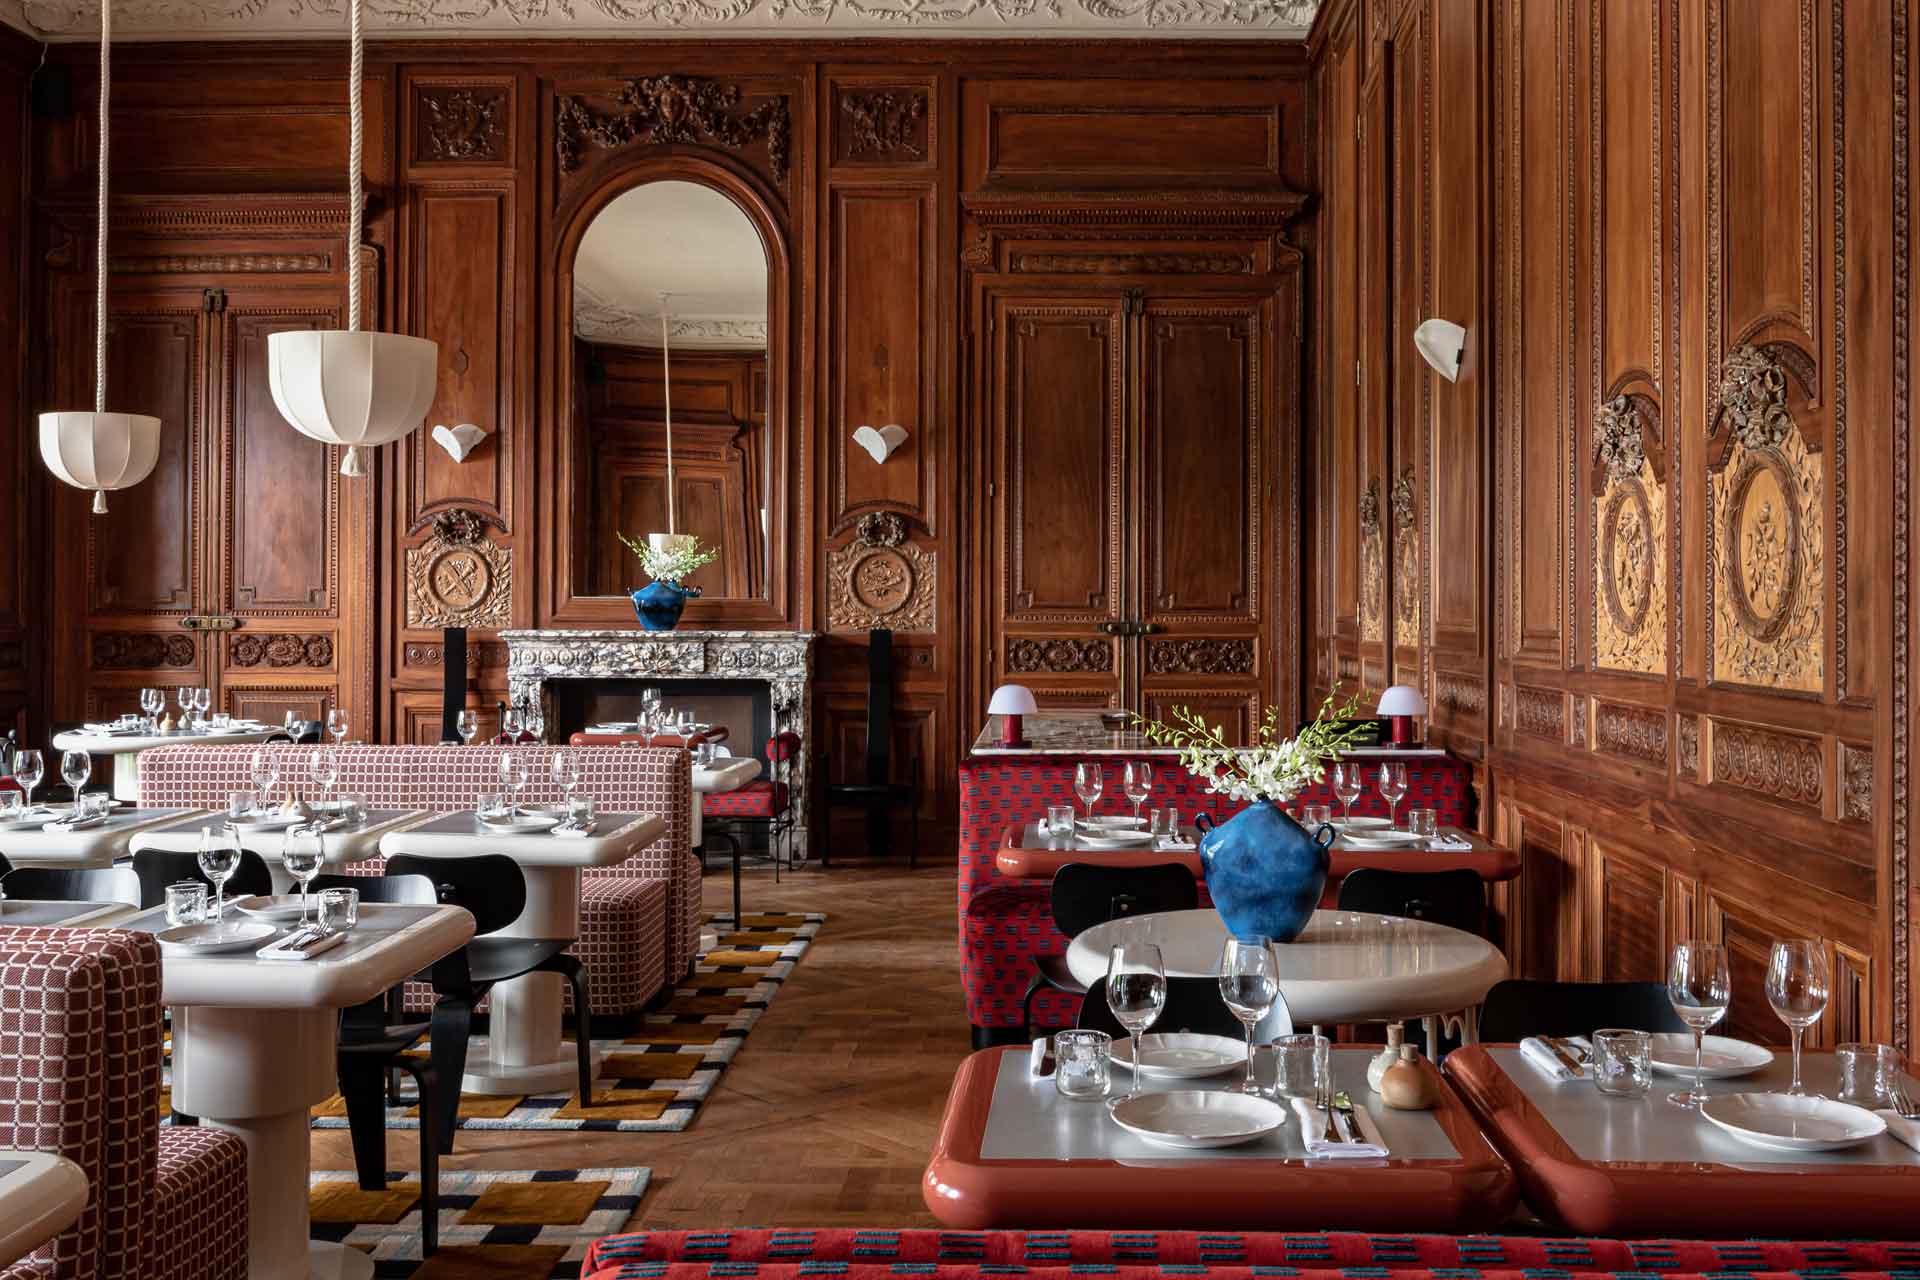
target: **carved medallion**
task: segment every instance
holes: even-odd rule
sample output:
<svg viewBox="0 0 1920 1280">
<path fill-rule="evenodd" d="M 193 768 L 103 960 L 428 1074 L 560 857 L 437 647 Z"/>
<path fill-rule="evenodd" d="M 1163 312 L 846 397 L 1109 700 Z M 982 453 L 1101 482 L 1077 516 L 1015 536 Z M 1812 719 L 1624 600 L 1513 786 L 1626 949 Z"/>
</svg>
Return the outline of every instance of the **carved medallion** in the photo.
<svg viewBox="0 0 1920 1280">
<path fill-rule="evenodd" d="M 917 160 L 925 157 L 923 122 L 927 113 L 928 101 L 926 91 L 914 89 L 886 89 L 882 90 L 851 90 L 841 94 L 840 105 L 844 119 L 840 134 L 843 156 L 847 158 L 883 160 L 899 157 Z"/>
<path fill-rule="evenodd" d="M 1184 637 L 1180 638 L 1158 638 L 1151 641 L 1148 650 L 1148 667 L 1155 674 L 1193 674 L 1216 675 L 1250 674 L 1254 670 L 1255 654 L 1253 643 L 1249 640 Z"/>
<path fill-rule="evenodd" d="M 1664 673 L 1667 665 L 1667 594 L 1664 588 L 1664 558 L 1667 500 L 1665 486 L 1657 480 L 1643 453 L 1637 472 L 1620 477 L 1609 469 L 1605 488 L 1594 501 L 1594 659 L 1598 667 L 1649 673 Z"/>
<path fill-rule="evenodd" d="M 934 551 L 908 543 L 905 521 L 892 512 L 869 513 L 857 522 L 855 540 L 828 553 L 829 590 L 828 597 L 829 630 L 842 633 L 884 628 L 896 631 L 929 631 L 933 629 L 936 588 L 936 559 Z"/>
<path fill-rule="evenodd" d="M 1797 430 L 1787 430 L 1768 446 L 1752 449 L 1739 437 L 1733 441 L 1724 471 L 1709 476 L 1709 536 L 1713 678 L 1769 687 L 1814 692 L 1823 689 L 1825 645 L 1824 608 L 1825 582 L 1822 460 L 1807 450 Z"/>
<path fill-rule="evenodd" d="M 407 626 L 433 628 L 456 626 L 483 628 L 509 625 L 511 614 L 511 552 L 486 537 L 491 521 L 473 511 L 457 508 L 435 514 L 431 521 L 432 535 L 426 543 L 407 550 Z"/>
<path fill-rule="evenodd" d="M 193 638 L 187 635 L 146 632 L 97 632 L 90 637 L 91 664 L 94 669 L 130 669 L 185 668 L 195 666 L 197 654 Z"/>
<path fill-rule="evenodd" d="M 505 91 L 462 87 L 430 87 L 419 90 L 418 101 L 416 159 L 429 162 L 500 161 L 507 157 L 505 117 L 508 98 Z"/>
<path fill-rule="evenodd" d="M 332 665 L 334 653 L 332 636 L 324 634 L 255 633 L 242 631 L 230 635 L 228 642 L 228 657 L 231 664 L 238 667 L 255 667 L 264 665 L 271 668 L 325 668 Z"/>
<path fill-rule="evenodd" d="M 776 182 L 785 183 L 789 168 L 790 123 L 787 99 L 778 95 L 750 109 L 740 108 L 741 87 L 701 77 L 666 75 L 627 80 L 616 97 L 620 111 L 604 115 L 589 107 L 583 97 L 563 94 L 556 101 L 556 151 L 562 173 L 570 173 L 579 167 L 589 146 L 613 149 L 635 144 L 710 144 L 738 151 L 762 140 L 767 148 L 769 169 Z"/>
<path fill-rule="evenodd" d="M 1106 638 L 1055 637 L 1042 639 L 1024 637 L 1008 639 L 1005 668 L 1009 673 L 1028 674 L 1043 673 L 1070 674 L 1111 672 L 1114 665 L 1113 646 Z"/>
</svg>

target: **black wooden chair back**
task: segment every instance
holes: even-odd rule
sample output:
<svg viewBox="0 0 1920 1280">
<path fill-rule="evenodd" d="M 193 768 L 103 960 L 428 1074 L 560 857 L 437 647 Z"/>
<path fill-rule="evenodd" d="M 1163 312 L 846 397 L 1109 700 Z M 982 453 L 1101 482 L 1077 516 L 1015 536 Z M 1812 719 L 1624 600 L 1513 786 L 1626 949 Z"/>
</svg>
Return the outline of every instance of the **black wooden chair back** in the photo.
<svg viewBox="0 0 1920 1280">
<path fill-rule="evenodd" d="M 893 720 L 893 631 L 878 628 L 870 630 L 868 648 L 868 707 L 865 761 L 865 778 L 868 784 L 883 785 L 891 782 L 891 735 Z"/>
<path fill-rule="evenodd" d="M 1477 872 L 1465 869 L 1434 872 L 1406 872 L 1362 867 L 1349 873 L 1342 881 L 1337 900 L 1339 910 L 1371 913 L 1428 921 L 1481 936 L 1485 928 L 1486 898 L 1485 883 Z"/>
<path fill-rule="evenodd" d="M 1051 910 L 1056 925 L 1069 939 L 1089 928 L 1122 917 L 1197 908 L 1198 890 L 1193 872 L 1177 863 L 1138 867 L 1115 867 L 1084 863 L 1068 863 L 1056 872 L 1051 885 Z"/>
<path fill-rule="evenodd" d="M 17 901 L 32 900 L 74 902 L 118 902 L 133 906 L 141 906 L 141 887 L 138 878 L 130 869 L 123 867 L 91 869 L 22 867 L 0 873 L 0 895 Z"/>
<path fill-rule="evenodd" d="M 1218 1035 L 1244 1040 L 1245 1028 L 1224 1003 L 1217 978 L 1175 977 L 1167 979 L 1167 1000 L 1159 1017 L 1145 1034 L 1177 1032 Z M 1128 1032 L 1112 1013 L 1106 1001 L 1106 982 L 1104 976 L 1092 984 L 1083 1000 L 1076 1024 L 1078 1028 L 1105 1031 L 1120 1041 Z M 1256 1043 L 1294 1032 L 1294 1027 L 1283 995 L 1255 1028 Z"/>
<path fill-rule="evenodd" d="M 497 853 L 453 858 L 395 855 L 386 859 L 387 878 L 423 876 L 434 886 L 437 902 L 462 906 L 476 917 L 476 937 L 493 933 L 512 923 L 523 912 L 527 896 L 524 875 L 514 859 Z"/>
<path fill-rule="evenodd" d="M 351 875 L 336 873 L 324 873 L 315 877 L 308 888 L 311 895 L 330 888 L 349 888 L 358 890 L 361 902 L 431 906 L 440 904 L 433 880 L 421 875 Z"/>
<path fill-rule="evenodd" d="M 1478 1030 L 1482 1042 L 1516 1042 L 1528 1036 L 1583 1036 L 1602 1028 L 1638 1029 L 1653 1032 L 1684 1032 L 1686 1028 L 1668 1002 L 1665 984 L 1653 982 L 1623 982 L 1589 983 L 1507 980 L 1493 986 L 1482 1004 Z"/>
<path fill-rule="evenodd" d="M 167 851 L 148 849 L 133 854 L 132 867 L 138 882 L 140 906 L 145 910 L 165 903 L 165 890 L 168 885 L 185 881 L 198 881 L 212 890 L 212 881 L 200 870 L 196 853 L 189 851 Z M 227 898 L 273 893 L 271 874 L 266 863 L 258 853 L 242 849 L 236 872 L 226 882 L 224 892 Z"/>
</svg>

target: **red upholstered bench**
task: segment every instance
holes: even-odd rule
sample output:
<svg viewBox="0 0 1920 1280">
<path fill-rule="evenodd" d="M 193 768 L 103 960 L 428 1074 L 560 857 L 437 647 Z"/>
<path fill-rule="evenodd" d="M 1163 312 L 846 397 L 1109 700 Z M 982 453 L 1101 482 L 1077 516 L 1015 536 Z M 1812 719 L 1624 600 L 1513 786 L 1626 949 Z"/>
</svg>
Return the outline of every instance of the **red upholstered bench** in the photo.
<svg viewBox="0 0 1920 1280">
<path fill-rule="evenodd" d="M 901 1277 L 959 1280 L 1014 1274 L 1029 1280 L 1073 1280 L 1090 1275 L 1118 1280 L 1255 1280 L 1262 1277 L 1323 1275 L 1389 1280 L 1560 1280 L 1657 1274 L 1664 1280 L 1694 1280 L 1738 1274 L 1742 1280 L 1818 1276 L 1820 1280 L 1896 1274 L 1920 1265 L 1920 1246 L 1871 1241 L 1785 1242 L 1630 1241 L 1533 1237 L 1207 1232 L 1003 1231 L 981 1232 L 870 1229 L 644 1231 L 605 1237 L 591 1246 L 580 1274 L 586 1280 L 790 1280 L 831 1275 L 839 1280 L 896 1280 Z"/>
<path fill-rule="evenodd" d="M 1065 755 L 969 756 L 959 768 L 958 900 L 961 974 L 975 1047 L 1022 1039 L 1022 1007 L 1036 954 L 1064 953 L 1067 941 L 1053 925 L 1046 882 L 1013 880 L 999 873 L 994 858 L 1009 825 L 1044 818 L 1048 805 L 1080 805 L 1073 792 L 1074 766 L 1085 760 L 1099 760 L 1109 772 L 1108 792 L 1094 808 L 1101 813 L 1130 813 L 1133 806 L 1117 793 L 1116 780 L 1126 757 Z M 1470 772 L 1465 763 L 1451 756 L 1408 757 L 1409 794 L 1400 807 L 1434 807 L 1441 825 L 1474 826 Z M 1174 807 L 1189 824 L 1200 811 L 1222 820 L 1244 807 L 1215 794 L 1168 757 L 1155 757 L 1155 783 L 1146 807 Z M 1079 999 L 1047 989 L 1034 998 L 1035 1024 L 1047 1028 L 1072 1025 Z M 1386 815 L 1386 805 L 1370 787 L 1352 807 L 1356 815 Z M 1325 782 L 1301 798 L 1304 803 L 1338 803 Z"/>
<path fill-rule="evenodd" d="M 158 946 L 151 935 L 124 931 L 0 927 L 0 1137 L 0 1147 L 56 1152 L 79 1164 L 90 1184 L 89 1202 L 76 1224 L 17 1265 L 0 1272 L 0 1280 L 242 1280 L 247 1271 L 247 1151 L 239 1138 L 212 1128 L 161 1128 L 159 1107 L 162 1063 L 161 967 Z"/>
</svg>

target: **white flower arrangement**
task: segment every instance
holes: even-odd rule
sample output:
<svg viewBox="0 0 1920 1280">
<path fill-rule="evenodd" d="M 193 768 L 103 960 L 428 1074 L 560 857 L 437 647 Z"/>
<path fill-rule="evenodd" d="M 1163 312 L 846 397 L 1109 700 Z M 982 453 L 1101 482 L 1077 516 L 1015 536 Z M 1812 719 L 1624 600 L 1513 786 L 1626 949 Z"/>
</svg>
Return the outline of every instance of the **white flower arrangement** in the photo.
<svg viewBox="0 0 1920 1280">
<path fill-rule="evenodd" d="M 1243 803 L 1267 801 L 1284 805 L 1323 777 L 1326 763 L 1359 738 L 1365 729 L 1352 721 L 1361 708 L 1357 694 L 1336 703 L 1335 694 L 1329 694 L 1314 720 L 1293 737 L 1282 737 L 1278 707 L 1267 707 L 1253 745 L 1244 748 L 1228 745 L 1222 726 L 1208 724 L 1202 715 L 1183 706 L 1171 709 L 1172 725 L 1135 716 L 1134 722 L 1151 742 L 1178 747 L 1182 764 L 1214 792 Z"/>
<path fill-rule="evenodd" d="M 667 547 L 659 548 L 638 541 L 623 533 L 616 533 L 621 543 L 641 560 L 644 572 L 653 580 L 678 583 L 687 576 L 719 557 L 718 550 L 701 548 L 697 537 L 688 536 Z"/>
</svg>

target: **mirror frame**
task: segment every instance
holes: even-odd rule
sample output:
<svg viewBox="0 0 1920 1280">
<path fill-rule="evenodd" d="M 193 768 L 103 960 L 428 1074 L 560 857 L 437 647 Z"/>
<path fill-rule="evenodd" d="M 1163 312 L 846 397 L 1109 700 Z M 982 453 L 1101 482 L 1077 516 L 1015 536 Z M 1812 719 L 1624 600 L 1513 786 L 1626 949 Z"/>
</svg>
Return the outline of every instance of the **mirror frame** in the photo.
<svg viewBox="0 0 1920 1280">
<path fill-rule="evenodd" d="M 538 615 L 542 626 L 638 629 L 630 600 L 625 595 L 588 595 L 578 592 L 576 553 L 582 535 L 569 517 L 577 464 L 584 465 L 574 421 L 576 407 L 572 373 L 574 269 L 581 240 L 599 212 L 625 192 L 658 181 L 688 181 L 713 189 L 733 201 L 759 233 L 768 263 L 767 444 L 771 464 L 765 596 L 689 599 L 681 626 L 717 629 L 792 623 L 792 581 L 805 567 L 792 564 L 794 520 L 806 504 L 795 490 L 794 377 L 798 326 L 793 323 L 792 263 L 782 201 L 750 171 L 714 155 L 675 151 L 609 156 L 556 212 L 549 242 L 550 270 L 544 300 L 547 341 L 541 361 L 549 392 L 543 455 L 548 465 L 533 470 L 557 478 L 565 487 L 546 494 L 540 519 L 545 549 Z M 636 561 L 635 587 L 643 585 Z"/>
</svg>

